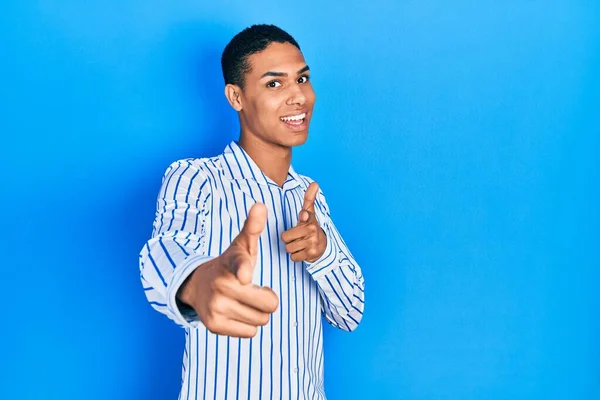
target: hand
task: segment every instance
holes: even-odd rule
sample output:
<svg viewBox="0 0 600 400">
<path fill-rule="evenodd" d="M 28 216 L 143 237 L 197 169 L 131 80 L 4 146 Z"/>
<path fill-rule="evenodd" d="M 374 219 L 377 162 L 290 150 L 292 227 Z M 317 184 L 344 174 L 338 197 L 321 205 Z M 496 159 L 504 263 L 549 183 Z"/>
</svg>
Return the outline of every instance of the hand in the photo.
<svg viewBox="0 0 600 400">
<path fill-rule="evenodd" d="M 286 244 L 285 248 L 287 253 L 290 253 L 292 261 L 302 261 L 313 262 L 320 258 L 325 251 L 327 240 L 325 233 L 321 228 L 315 214 L 315 207 L 314 203 L 319 189 L 317 182 L 312 182 L 307 189 L 305 195 L 302 209 L 299 214 L 298 222 L 297 226 L 282 233 L 281 238 Z"/>
<path fill-rule="evenodd" d="M 248 338 L 256 335 L 258 326 L 264 326 L 269 322 L 271 314 L 278 308 L 279 301 L 277 295 L 270 288 L 253 285 L 252 278 L 258 251 L 258 240 L 266 224 L 267 210 L 264 204 L 257 203 L 251 208 L 241 231 L 228 248 L 218 257 L 199 266 L 186 280 L 179 291 L 179 299 L 193 308 L 206 328 L 212 333 L 237 337 Z"/>
</svg>

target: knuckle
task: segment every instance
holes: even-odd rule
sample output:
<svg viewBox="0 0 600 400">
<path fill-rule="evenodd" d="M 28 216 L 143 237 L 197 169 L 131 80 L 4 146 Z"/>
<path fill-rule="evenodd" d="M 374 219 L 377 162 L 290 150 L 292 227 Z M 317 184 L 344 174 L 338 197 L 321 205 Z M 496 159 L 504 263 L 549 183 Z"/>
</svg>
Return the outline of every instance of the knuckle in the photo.
<svg viewBox="0 0 600 400">
<path fill-rule="evenodd" d="M 279 300 L 277 296 L 277 295 L 274 294 L 271 299 L 269 304 L 270 308 L 269 309 L 271 313 L 275 312 L 277 309 L 279 305 Z"/>
<path fill-rule="evenodd" d="M 213 313 L 214 315 L 215 305 L 215 301 L 214 297 L 213 297 L 209 299 L 206 304 L 207 310 L 209 314 L 209 317 L 212 317 Z"/>
<path fill-rule="evenodd" d="M 248 337 L 252 337 L 256 336 L 256 335 L 258 331 L 257 327 L 256 327 L 253 326 L 248 329 Z"/>
<path fill-rule="evenodd" d="M 239 328 L 235 334 L 235 336 L 237 336 L 241 338 L 251 338 L 256 334 L 255 329 L 256 331 L 256 327 L 248 326 L 243 328 Z"/>
<path fill-rule="evenodd" d="M 225 294 L 230 293 L 236 281 L 235 277 L 232 273 L 228 273 L 227 275 L 223 277 L 220 283 L 219 287 L 220 293 Z"/>
<path fill-rule="evenodd" d="M 258 321 L 261 326 L 265 326 L 269 323 L 270 319 L 270 315 L 265 313 L 259 317 Z"/>
<path fill-rule="evenodd" d="M 209 300 L 208 305 L 208 309 L 211 314 L 212 317 L 214 318 L 216 315 L 221 313 L 223 309 L 223 301 L 222 297 L 218 296 L 214 296 Z"/>
<path fill-rule="evenodd" d="M 213 304 L 213 311 L 218 314 L 222 314 L 223 308 L 223 304 L 222 297 L 221 299 L 220 297 L 216 299 Z"/>
<path fill-rule="evenodd" d="M 266 317 L 270 319 L 270 314 L 276 311 L 279 303 L 278 295 L 269 289 L 263 289 L 264 291 L 260 295 L 260 307 L 261 311 L 265 313 Z"/>
<path fill-rule="evenodd" d="M 225 276 L 223 275 L 217 275 L 210 283 L 210 288 L 214 291 L 219 291 L 223 288 L 225 279 Z"/>
<path fill-rule="evenodd" d="M 213 315 L 208 315 L 203 322 L 205 326 L 210 332 L 215 334 L 219 333 L 220 325 L 219 327 L 218 319 Z"/>
</svg>

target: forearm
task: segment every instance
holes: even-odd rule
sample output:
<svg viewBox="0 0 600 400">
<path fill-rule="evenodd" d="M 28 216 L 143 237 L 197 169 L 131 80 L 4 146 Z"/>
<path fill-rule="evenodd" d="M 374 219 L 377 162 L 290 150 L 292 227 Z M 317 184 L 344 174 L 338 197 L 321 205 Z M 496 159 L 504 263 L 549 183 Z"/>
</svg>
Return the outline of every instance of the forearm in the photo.
<svg viewBox="0 0 600 400">
<path fill-rule="evenodd" d="M 165 232 L 149 240 L 144 246 L 140 254 L 140 271 L 145 294 L 152 307 L 164 314 L 179 325 L 186 326 L 194 325 L 198 320 L 194 313 L 182 313 L 177 301 L 177 292 L 189 275 L 202 264 L 213 258 L 198 253 L 199 242 L 195 236 L 190 233 L 180 232 Z"/>
<path fill-rule="evenodd" d="M 357 327 L 362 318 L 364 307 L 364 281 L 361 270 L 335 227 L 332 223 L 328 223 L 323 226 L 327 239 L 327 246 L 321 258 L 312 263 L 307 263 L 307 270 L 317 283 L 323 304 L 323 312 L 328 322 L 341 329 L 351 331 Z"/>
</svg>

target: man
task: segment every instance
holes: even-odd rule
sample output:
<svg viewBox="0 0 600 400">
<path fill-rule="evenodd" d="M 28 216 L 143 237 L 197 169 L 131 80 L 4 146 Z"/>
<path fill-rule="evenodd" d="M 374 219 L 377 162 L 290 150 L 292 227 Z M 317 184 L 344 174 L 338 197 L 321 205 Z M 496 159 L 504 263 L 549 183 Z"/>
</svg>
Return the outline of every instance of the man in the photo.
<svg viewBox="0 0 600 400">
<path fill-rule="evenodd" d="M 322 314 L 330 324 L 347 331 L 354 330 L 361 320 L 364 304 L 364 284 L 361 270 L 331 220 L 329 208 L 317 184 L 291 167 L 292 148 L 306 142 L 315 99 L 307 65 L 296 41 L 287 33 L 272 25 L 255 25 L 237 34 L 225 48 L 222 59 L 226 98 L 238 113 L 241 129 L 239 141 L 229 143 L 222 154 L 211 158 L 193 158 L 176 161 L 165 172 L 159 194 L 152 238 L 144 245 L 140 255 L 141 277 L 146 295 L 152 306 L 185 328 L 186 338 L 183 361 L 180 399 L 324 399 Z"/>
</svg>

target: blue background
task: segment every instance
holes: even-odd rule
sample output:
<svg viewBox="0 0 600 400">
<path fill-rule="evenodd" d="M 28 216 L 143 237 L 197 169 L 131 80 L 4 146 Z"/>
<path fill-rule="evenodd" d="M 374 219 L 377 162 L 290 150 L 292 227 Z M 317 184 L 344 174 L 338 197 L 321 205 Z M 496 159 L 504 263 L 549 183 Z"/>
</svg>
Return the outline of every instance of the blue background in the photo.
<svg viewBox="0 0 600 400">
<path fill-rule="evenodd" d="M 362 325 L 352 334 L 326 329 L 326 389 L 330 399 L 600 399 L 600 122 L 600 4 L 596 1 L 405 1 L 305 2 L 98 1 L 6 1 L 0 16 L 1 250 L 2 325 L 0 347 L 0 399 L 176 399 L 179 387 L 183 331 L 148 306 L 138 277 L 138 252 L 149 237 L 160 179 L 167 165 L 178 158 L 216 155 L 238 132 L 237 118 L 224 99 L 219 61 L 222 48 L 235 33 L 254 22 L 279 24 L 298 40 L 311 67 L 317 102 L 308 143 L 294 152 L 293 167 L 321 183 L 337 225 L 364 271 L 366 283 L 366 309 Z"/>
</svg>

